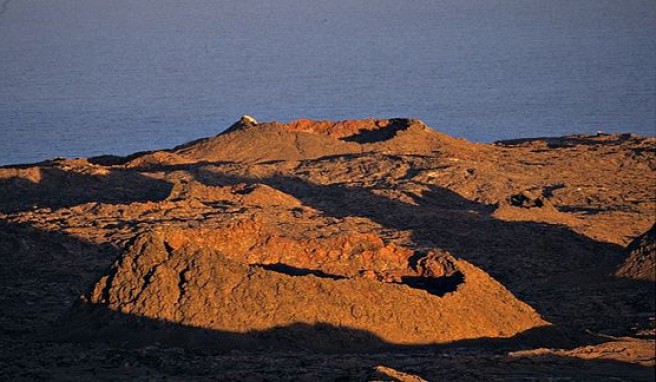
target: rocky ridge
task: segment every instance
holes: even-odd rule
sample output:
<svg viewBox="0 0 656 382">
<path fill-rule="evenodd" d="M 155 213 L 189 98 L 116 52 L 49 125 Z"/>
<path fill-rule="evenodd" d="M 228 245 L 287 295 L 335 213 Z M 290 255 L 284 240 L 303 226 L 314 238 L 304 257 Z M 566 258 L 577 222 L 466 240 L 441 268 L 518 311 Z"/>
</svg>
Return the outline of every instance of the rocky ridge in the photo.
<svg viewBox="0 0 656 382">
<path fill-rule="evenodd" d="M 418 351 L 441 344 L 470 347 L 479 361 L 505 355 L 480 348 L 491 340 L 495 349 L 557 348 L 553 350 L 529 352 L 507 358 L 521 365 L 529 357 L 545 367 L 526 371 L 530 376 L 567 370 L 568 376 L 587 377 L 577 366 L 553 368 L 553 359 L 592 359 L 595 352 L 614 354 L 626 367 L 616 366 L 616 373 L 639 376 L 654 360 L 644 353 L 653 339 L 653 282 L 644 281 L 643 261 L 626 260 L 635 270 L 613 277 L 626 257 L 624 246 L 653 225 L 656 139 L 624 134 L 514 140 L 485 146 L 435 132 L 418 120 L 370 120 L 337 122 L 300 120 L 289 123 L 241 121 L 217 136 L 165 150 L 128 156 L 53 160 L 44 163 L 0 168 L 0 221 L 0 251 L 13 265 L 3 273 L 4 305 L 9 307 L 2 340 L 8 355 L 19 354 L 29 363 L 38 330 L 54 325 L 57 335 L 46 346 L 73 346 L 73 350 L 100 341 L 97 355 L 131 342 L 130 359 L 145 362 L 138 349 L 157 346 L 158 365 L 173 363 L 187 375 L 200 375 L 189 357 L 173 358 L 167 352 L 180 346 L 208 352 L 217 365 L 224 365 L 224 352 L 268 350 L 265 356 L 253 355 L 244 365 L 285 357 L 285 351 L 303 351 L 301 358 L 311 362 L 314 352 L 376 351 L 388 366 L 406 367 L 389 349 L 427 360 Z M 427 378 L 462 369 L 468 356 L 455 352 L 460 364 L 435 359 L 409 371 Z M 341 375 L 351 379 L 368 378 L 359 361 L 344 367 L 342 358 L 313 376 L 326 379 Z M 241 372 L 221 369 L 226 378 L 252 374 L 247 365 Z M 275 367 L 260 372 L 269 378 L 283 379 Z M 168 374 L 173 369 L 143 366 L 141 370 Z M 41 298 L 42 280 L 53 280 Z M 44 373 L 68 369 L 50 364 Z M 632 340 L 608 340 L 616 336 L 633 336 Z M 21 375 L 12 366 L 4 376 Z M 467 368 L 485 375 L 485 369 Z"/>
<path fill-rule="evenodd" d="M 280 348 L 297 347 L 335 352 L 371 350 L 384 344 L 425 345 L 479 337 L 508 337 L 528 329 L 546 325 L 530 307 L 516 300 L 513 295 L 483 272 L 470 264 L 444 253 L 431 252 L 424 254 L 382 246 L 382 239 L 369 235 L 356 235 L 325 240 L 301 242 L 268 236 L 263 243 L 252 244 L 252 235 L 258 235 L 257 228 L 240 226 L 212 232 L 156 232 L 138 237 L 107 275 L 100 279 L 86 301 L 91 304 L 99 304 L 119 313 L 223 332 L 244 333 L 301 325 L 335 328 L 333 336 L 324 336 L 321 332 L 297 338 L 287 338 L 273 334 L 241 343 L 216 341 L 215 348 Z M 347 328 L 355 333 L 351 336 L 339 335 L 339 328 Z M 240 252 L 235 243 L 249 249 Z"/>
<path fill-rule="evenodd" d="M 656 224 L 649 229 L 649 230 L 632 241 L 627 247 L 628 257 L 616 274 L 620 276 L 635 279 L 643 279 L 652 281 L 656 281 Z"/>
</svg>

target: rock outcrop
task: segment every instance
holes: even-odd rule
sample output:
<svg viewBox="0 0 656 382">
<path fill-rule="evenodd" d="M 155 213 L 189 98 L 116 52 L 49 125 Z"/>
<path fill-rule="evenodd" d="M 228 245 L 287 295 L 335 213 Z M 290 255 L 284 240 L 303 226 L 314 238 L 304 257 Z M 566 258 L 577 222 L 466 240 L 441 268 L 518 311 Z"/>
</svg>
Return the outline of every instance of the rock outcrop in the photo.
<svg viewBox="0 0 656 382">
<path fill-rule="evenodd" d="M 462 152 L 473 152 L 477 145 L 458 140 L 436 132 L 418 120 L 406 119 L 392 119 L 388 120 L 369 119 L 333 122 L 329 121 L 296 120 L 286 124 L 277 122 L 255 123 L 239 121 L 217 136 L 192 142 L 175 148 L 166 153 L 160 152 L 150 153 L 138 156 L 129 162 L 132 167 L 153 164 L 195 163 L 200 161 L 215 162 L 231 162 L 252 163 L 276 161 L 292 161 L 314 159 L 323 157 L 378 152 L 393 152 L 397 154 L 431 154 L 437 150 L 447 150 L 457 145 Z M 464 150 L 462 146 L 471 146 Z"/>
<path fill-rule="evenodd" d="M 137 238 L 106 275 L 96 284 L 86 301 L 123 314 L 220 332 L 248 334 L 254 332 L 264 333 L 300 324 L 313 328 L 302 339 L 272 334 L 245 341 L 247 346 L 261 348 L 304 348 L 333 351 L 369 350 L 383 345 L 424 345 L 484 337 L 506 337 L 547 324 L 532 308 L 516 299 L 511 293 L 481 270 L 444 252 L 421 253 L 382 246 L 378 237 L 342 237 L 327 242 L 286 242 L 283 238 L 263 237 L 251 226 L 226 228 L 225 232 L 155 231 Z M 325 327 L 348 329 L 363 335 L 321 337 Z M 239 340 L 226 344 L 214 344 L 220 348 L 239 347 Z M 370 334 L 376 341 L 366 341 Z M 334 249 L 323 252 L 321 247 Z"/>
<path fill-rule="evenodd" d="M 650 228 L 650 229 L 630 243 L 627 248 L 628 257 L 623 264 L 618 270 L 616 274 L 621 277 L 656 281 L 656 224 Z"/>
</svg>

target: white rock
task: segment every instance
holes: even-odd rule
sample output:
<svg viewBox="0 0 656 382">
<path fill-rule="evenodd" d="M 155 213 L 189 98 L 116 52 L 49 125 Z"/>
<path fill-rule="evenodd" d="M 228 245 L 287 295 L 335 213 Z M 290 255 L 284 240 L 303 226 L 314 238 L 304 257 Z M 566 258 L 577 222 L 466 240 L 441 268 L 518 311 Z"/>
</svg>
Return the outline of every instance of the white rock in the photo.
<svg viewBox="0 0 656 382">
<path fill-rule="evenodd" d="M 246 124 L 255 124 L 256 126 L 257 122 L 256 119 L 248 115 L 243 115 L 240 120 L 241 123 Z"/>
</svg>

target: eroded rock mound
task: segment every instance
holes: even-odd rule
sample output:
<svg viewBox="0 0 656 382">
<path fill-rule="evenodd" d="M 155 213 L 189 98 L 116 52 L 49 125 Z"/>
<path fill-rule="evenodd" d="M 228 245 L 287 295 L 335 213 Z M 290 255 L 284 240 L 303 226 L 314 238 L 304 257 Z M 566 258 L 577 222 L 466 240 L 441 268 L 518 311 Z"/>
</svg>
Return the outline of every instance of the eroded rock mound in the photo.
<svg viewBox="0 0 656 382">
<path fill-rule="evenodd" d="M 250 163 L 278 161 L 293 161 L 376 152 L 389 152 L 426 155 L 457 146 L 459 151 L 474 151 L 461 146 L 476 146 L 476 145 L 452 138 L 428 128 L 424 123 L 418 120 L 399 118 L 395 119 L 375 119 L 340 121 L 316 121 L 304 119 L 283 123 L 278 122 L 252 123 L 240 120 L 215 137 L 193 141 L 164 152 L 148 153 L 129 160 L 129 167 L 138 167 L 167 164 L 179 164 L 203 162 L 227 162 Z"/>
<path fill-rule="evenodd" d="M 138 237 L 107 274 L 97 283 L 88 297 L 88 302 L 121 314 L 210 330 L 215 333 L 242 334 L 245 346 L 260 348 L 277 347 L 307 348 L 336 351 L 362 350 L 389 344 L 428 344 L 483 337 L 506 337 L 546 324 L 532 308 L 516 299 L 511 293 L 481 270 L 444 252 L 418 252 L 377 246 L 376 238 L 368 238 L 370 247 L 349 248 L 346 242 L 367 242 L 362 238 L 338 238 L 328 243 L 336 246 L 333 252 L 321 253 L 313 242 L 296 243 L 296 249 L 273 237 L 258 239 L 257 229 L 243 227 L 239 235 L 223 237 L 226 242 L 241 236 L 248 245 L 220 244 L 221 238 L 201 231 L 154 231 Z M 302 338 L 290 335 L 299 324 L 309 329 Z M 233 337 L 227 344 L 215 343 L 220 347 L 240 347 L 240 340 Z M 274 250 L 289 247 L 289 254 Z M 321 336 L 330 327 L 331 336 Z"/>
<path fill-rule="evenodd" d="M 623 265 L 617 272 L 618 276 L 634 279 L 640 279 L 656 281 L 656 224 L 628 245 L 627 250 L 629 256 Z"/>
</svg>

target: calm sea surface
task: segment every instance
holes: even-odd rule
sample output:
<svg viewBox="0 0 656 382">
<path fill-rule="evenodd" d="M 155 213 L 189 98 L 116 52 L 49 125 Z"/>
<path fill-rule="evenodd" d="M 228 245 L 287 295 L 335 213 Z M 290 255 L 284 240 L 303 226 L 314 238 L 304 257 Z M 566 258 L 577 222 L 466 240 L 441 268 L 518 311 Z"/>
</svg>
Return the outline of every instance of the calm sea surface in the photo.
<svg viewBox="0 0 656 382">
<path fill-rule="evenodd" d="M 285 121 L 297 118 L 334 119 L 405 116 L 419 118 L 441 131 L 478 141 L 602 131 L 656 135 L 656 1 L 552 0 L 466 0 L 450 1 L 428 0 L 335 0 L 322 2 L 303 0 L 250 0 L 228 1 L 202 0 L 0 0 L 0 164 L 36 161 L 57 156 L 88 156 L 108 153 L 121 154 L 176 145 L 192 139 L 216 134 L 245 113 L 260 119 Z"/>
</svg>

